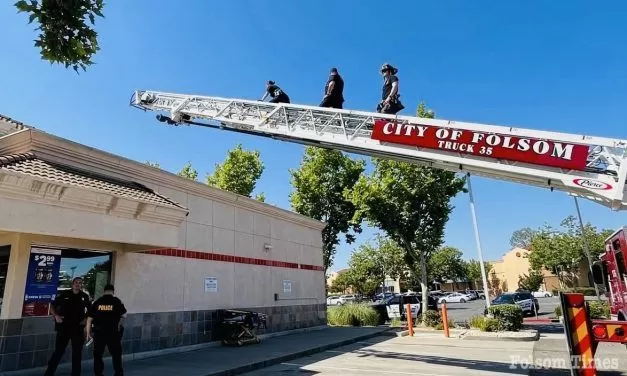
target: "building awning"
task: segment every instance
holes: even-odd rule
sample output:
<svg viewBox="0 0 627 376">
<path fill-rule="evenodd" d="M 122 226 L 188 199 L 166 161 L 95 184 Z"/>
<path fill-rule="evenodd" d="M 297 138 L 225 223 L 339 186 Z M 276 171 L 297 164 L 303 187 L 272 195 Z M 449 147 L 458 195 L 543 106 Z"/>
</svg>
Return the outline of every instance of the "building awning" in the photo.
<svg viewBox="0 0 627 376">
<path fill-rule="evenodd" d="M 0 205 L 3 209 L 3 214 L 0 218 L 0 230 L 73 237 L 133 244 L 141 244 L 161 246 L 178 246 L 178 230 L 182 221 L 188 213 L 188 209 L 140 184 L 111 177 L 40 159 L 34 152 L 23 153 L 0 156 Z"/>
</svg>

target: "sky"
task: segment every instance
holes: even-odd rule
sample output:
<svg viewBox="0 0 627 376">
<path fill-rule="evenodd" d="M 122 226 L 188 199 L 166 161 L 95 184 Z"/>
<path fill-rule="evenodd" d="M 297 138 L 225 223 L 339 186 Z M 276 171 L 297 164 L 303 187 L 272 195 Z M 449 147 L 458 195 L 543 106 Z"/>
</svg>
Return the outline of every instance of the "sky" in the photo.
<svg viewBox="0 0 627 376">
<path fill-rule="evenodd" d="M 0 5 L 0 46 L 4 55 L 0 62 L 0 113 L 53 134 L 138 161 L 157 161 L 164 169 L 175 172 L 190 160 L 203 180 L 237 143 L 260 152 L 266 168 L 255 190 L 266 194 L 267 202 L 289 209 L 290 169 L 299 167 L 303 149 L 301 145 L 217 130 L 191 127 L 169 127 L 156 121 L 153 113 L 146 113 L 128 106 L 133 90 L 144 89 L 259 100 L 267 80 L 275 80 L 289 95 L 293 103 L 316 105 L 320 102 L 330 67 L 337 67 L 345 80 L 345 109 L 374 111 L 381 94 L 380 66 L 387 61 L 399 69 L 401 99 L 407 108 L 400 114 L 411 115 L 421 99 L 442 119 L 620 138 L 627 138 L 627 48 L 627 2 L 607 1 L 602 7 L 575 0 L 567 2 L 527 1 L 523 2 L 403 1 L 389 5 L 373 0 L 318 0 L 309 2 L 241 0 L 220 1 L 192 0 L 177 2 L 161 0 L 106 1 L 105 18 L 96 20 L 101 49 L 94 59 L 96 64 L 81 74 L 41 60 L 33 42 L 37 35 L 32 24 L 7 1 Z M 472 180 L 484 260 L 498 260 L 509 248 L 511 232 L 523 227 L 538 227 L 546 223 L 558 226 L 562 218 L 576 214 L 573 199 L 565 193 L 496 180 L 476 177 Z M 454 210 L 446 229 L 445 244 L 460 248 L 466 258 L 478 258 L 467 193 L 453 199 Z M 627 224 L 627 215 L 587 201 L 580 201 L 583 219 L 601 228 L 616 228 Z M 343 269 L 356 245 L 372 239 L 377 230 L 366 229 L 356 244 L 340 246 L 332 270 Z"/>
</svg>

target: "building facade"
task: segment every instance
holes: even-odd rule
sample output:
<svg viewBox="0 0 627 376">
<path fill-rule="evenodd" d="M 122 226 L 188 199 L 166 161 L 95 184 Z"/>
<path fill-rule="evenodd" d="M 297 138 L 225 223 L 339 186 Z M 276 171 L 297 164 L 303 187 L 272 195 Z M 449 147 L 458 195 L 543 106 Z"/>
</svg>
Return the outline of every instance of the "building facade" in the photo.
<svg viewBox="0 0 627 376">
<path fill-rule="evenodd" d="M 501 292 L 515 292 L 519 287 L 519 280 L 520 276 L 529 274 L 530 264 L 528 257 L 531 251 L 521 248 L 516 247 L 504 254 L 501 260 L 491 262 L 492 268 L 487 276 L 492 296 L 496 296 Z M 584 258 L 581 262 L 578 268 L 578 274 L 574 279 L 575 287 L 591 287 L 591 275 L 590 277 L 588 262 Z M 560 284 L 557 276 L 549 271 L 542 269 L 543 283 L 539 291 L 546 291 L 551 292 L 560 289 Z"/>
<path fill-rule="evenodd" d="M 0 371 L 8 371 L 44 366 L 54 348 L 53 320 L 49 315 L 49 301 L 53 295 L 68 287 L 72 277 L 83 276 L 86 292 L 94 299 L 100 295 L 105 284 L 111 282 L 129 311 L 123 341 L 124 354 L 138 353 L 216 341 L 216 327 L 223 309 L 244 309 L 268 314 L 268 332 L 326 325 L 325 285 L 321 233 L 324 223 L 245 197 L 210 187 L 159 169 L 66 140 L 28 127 L 4 117 L 0 117 L 0 284 L 2 301 L 0 311 Z M 91 358 L 91 351 L 85 350 L 84 359 Z M 68 361 L 71 351 L 68 347 L 64 361 Z"/>
</svg>

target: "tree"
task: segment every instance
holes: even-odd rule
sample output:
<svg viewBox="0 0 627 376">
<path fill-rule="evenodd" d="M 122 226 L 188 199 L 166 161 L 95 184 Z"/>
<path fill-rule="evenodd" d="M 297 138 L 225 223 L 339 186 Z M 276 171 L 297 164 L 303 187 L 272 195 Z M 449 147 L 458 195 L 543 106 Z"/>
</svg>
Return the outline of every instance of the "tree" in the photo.
<svg viewBox="0 0 627 376">
<path fill-rule="evenodd" d="M 371 175 L 362 177 L 355 186 L 352 197 L 357 206 L 356 219 L 366 221 L 382 230 L 403 249 L 405 261 L 413 273 L 420 275 L 422 296 L 427 296 L 427 260 L 432 252 L 438 249 L 443 241 L 444 229 L 453 207 L 450 203 L 451 199 L 464 189 L 465 179 L 456 177 L 455 173 L 398 161 L 373 158 L 374 170 Z M 422 102 L 418 109 L 418 116 L 423 117 L 433 116 Z M 423 320 L 427 307 L 427 299 L 423 299 Z"/>
<path fill-rule="evenodd" d="M 102 262 L 96 264 L 91 268 L 87 271 L 83 277 L 84 284 L 84 288 L 91 294 L 92 294 L 92 298 L 96 298 L 96 283 L 98 278 L 98 274 L 101 272 L 109 273 L 111 270 L 111 260 L 106 261 Z"/>
<path fill-rule="evenodd" d="M 516 231 L 511 235 L 510 244 L 512 247 L 516 247 L 528 250 L 530 250 L 531 245 L 534 237 L 538 232 L 528 227 L 526 227 Z"/>
<path fill-rule="evenodd" d="M 335 293 L 344 293 L 351 285 L 351 275 L 346 271 L 339 274 L 333 281 L 329 289 L 330 292 Z"/>
<path fill-rule="evenodd" d="M 524 274 L 519 276 L 518 284 L 520 289 L 529 291 L 533 292 L 538 291 L 544 282 L 544 278 L 541 272 L 534 270 L 530 268 L 528 274 Z"/>
<path fill-rule="evenodd" d="M 160 168 L 160 164 L 156 162 L 146 161 L 145 164 L 152 167 L 159 168 Z"/>
<path fill-rule="evenodd" d="M 178 173 L 179 176 L 195 181 L 197 180 L 198 174 L 197 170 L 192 167 L 191 162 L 187 162 L 184 166 Z"/>
<path fill-rule="evenodd" d="M 462 258 L 463 254 L 460 250 L 454 247 L 442 247 L 432 254 L 428 261 L 427 272 L 430 281 L 434 280 L 440 281 L 465 279 L 467 277 L 465 264 Z"/>
<path fill-rule="evenodd" d="M 480 262 L 474 259 L 470 259 L 470 260 L 464 263 L 467 278 L 471 281 L 474 289 L 478 289 L 478 286 L 483 286 L 483 279 L 481 271 Z M 488 262 L 484 262 L 484 268 L 486 279 L 489 279 L 489 273 L 492 268 L 492 264 Z M 490 285 L 489 284 L 489 280 L 485 281 Z M 488 294 L 487 290 L 485 293 Z M 480 288 L 483 289 L 483 287 Z"/>
<path fill-rule="evenodd" d="M 352 221 L 356 208 L 349 196 L 353 187 L 364 171 L 365 165 L 364 160 L 353 160 L 340 151 L 309 146 L 305 148 L 303 158 L 298 169 L 290 171 L 293 191 L 290 195 L 290 203 L 294 211 L 317 220 L 323 221 L 327 224 L 322 231 L 323 255 L 325 272 L 332 264 L 341 233 L 345 235 L 346 242 L 350 244 L 355 241 L 355 236 L 348 232 L 361 233 L 360 225 Z"/>
<path fill-rule="evenodd" d="M 378 288 L 382 286 L 387 277 L 395 279 L 405 275 L 406 266 L 402 249 L 390 239 L 380 236 L 377 236 L 376 244 L 364 243 L 352 254 L 349 261 L 348 280 L 353 288 L 362 293 L 367 294 L 374 294 Z"/>
<path fill-rule="evenodd" d="M 103 17 L 102 10 L 104 6 L 103 0 L 31 0 L 27 1 L 21 0 L 14 4 L 19 12 L 29 13 L 29 24 L 36 20 L 39 24 L 37 30 L 41 31 L 34 45 L 40 49 L 41 58 L 48 61 L 52 64 L 56 63 L 62 64 L 67 68 L 71 66 L 78 74 L 79 67 L 86 71 L 86 67 L 93 64 L 92 57 L 100 49 L 98 43 L 97 32 L 87 23 L 87 19 L 94 26 L 96 16 Z"/>
<path fill-rule="evenodd" d="M 226 160 L 221 164 L 216 164 L 214 173 L 207 176 L 207 184 L 228 191 L 245 196 L 250 197 L 255 188 L 257 182 L 266 167 L 261 160 L 259 151 L 251 151 L 243 149 L 240 143 L 235 148 L 229 151 Z"/>
<path fill-rule="evenodd" d="M 583 234 L 574 216 L 568 216 L 561 223 L 562 230 L 555 229 L 548 225 L 538 230 L 533 239 L 529 256 L 529 261 L 532 269 L 539 271 L 544 268 L 556 275 L 561 287 L 574 285 L 578 276 L 579 266 L 582 260 L 588 259 L 583 245 L 587 244 L 592 261 L 598 259 L 598 255 L 604 250 L 604 239 L 613 231 L 609 230 L 599 231 L 589 223 L 584 226 Z"/>
<path fill-rule="evenodd" d="M 261 202 L 265 202 L 266 198 L 265 194 L 262 192 L 258 194 L 255 197 L 255 199 Z"/>
</svg>

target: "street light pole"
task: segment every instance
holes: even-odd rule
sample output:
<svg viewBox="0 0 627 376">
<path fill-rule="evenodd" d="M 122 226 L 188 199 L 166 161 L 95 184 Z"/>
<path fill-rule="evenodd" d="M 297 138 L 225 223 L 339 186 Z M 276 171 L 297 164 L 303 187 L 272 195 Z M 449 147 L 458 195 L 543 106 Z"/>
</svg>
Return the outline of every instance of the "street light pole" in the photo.
<svg viewBox="0 0 627 376">
<path fill-rule="evenodd" d="M 470 203 L 471 214 L 473 223 L 475 239 L 478 252 L 481 272 L 483 285 L 484 293 L 486 297 L 486 306 L 489 310 L 490 306 L 490 299 L 488 286 L 484 263 L 483 259 L 482 250 L 478 228 L 477 220 L 476 216 L 474 200 L 471 184 L 470 173 L 467 173 L 467 180 Z"/>
</svg>

